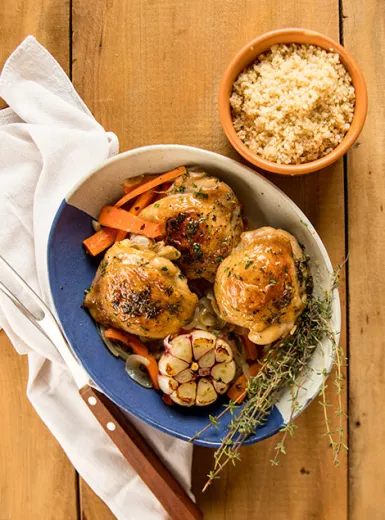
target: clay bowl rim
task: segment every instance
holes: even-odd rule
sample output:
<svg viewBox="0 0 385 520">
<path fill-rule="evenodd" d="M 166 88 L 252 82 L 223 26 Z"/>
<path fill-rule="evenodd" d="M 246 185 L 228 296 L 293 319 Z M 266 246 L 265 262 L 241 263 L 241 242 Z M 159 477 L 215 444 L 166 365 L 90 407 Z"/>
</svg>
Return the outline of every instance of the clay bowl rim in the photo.
<svg viewBox="0 0 385 520">
<path fill-rule="evenodd" d="M 218 105 L 221 124 L 228 139 L 237 152 L 252 164 L 264 170 L 283 175 L 295 176 L 307 174 L 324 168 L 335 162 L 347 152 L 357 139 L 363 127 L 367 114 L 368 100 L 366 83 L 363 75 L 355 59 L 344 47 L 332 39 L 318 32 L 301 28 L 285 28 L 262 34 L 245 45 L 235 56 L 227 67 L 221 80 L 219 92 Z M 331 152 L 325 156 L 312 162 L 295 165 L 284 165 L 268 161 L 250 151 L 237 135 L 233 126 L 229 100 L 233 83 L 241 71 L 255 60 L 257 56 L 266 51 L 273 45 L 279 43 L 300 43 L 316 45 L 330 51 L 331 49 L 339 54 L 341 61 L 350 74 L 356 93 L 355 109 L 352 123 L 350 128 L 340 144 Z"/>
</svg>

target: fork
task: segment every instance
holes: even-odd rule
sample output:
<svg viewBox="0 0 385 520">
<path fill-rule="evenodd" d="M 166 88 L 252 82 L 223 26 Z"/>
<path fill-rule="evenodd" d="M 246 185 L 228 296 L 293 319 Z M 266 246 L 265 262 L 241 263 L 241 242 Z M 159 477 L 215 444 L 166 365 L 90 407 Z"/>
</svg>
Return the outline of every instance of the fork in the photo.
<svg viewBox="0 0 385 520">
<path fill-rule="evenodd" d="M 196 505 L 132 424 L 127 420 L 118 407 L 109 400 L 96 386 L 92 381 L 75 356 L 58 322 L 48 307 L 35 292 L 11 266 L 0 255 L 0 267 L 6 271 L 19 288 L 24 290 L 39 312 L 33 311 L 27 307 L 26 298 L 23 303 L 7 285 L 0 280 L 0 290 L 35 327 L 57 348 L 72 374 L 81 396 L 84 401 L 104 430 L 125 458 L 163 506 L 172 519 L 179 520 L 197 520 L 202 518 L 202 514 Z"/>
</svg>

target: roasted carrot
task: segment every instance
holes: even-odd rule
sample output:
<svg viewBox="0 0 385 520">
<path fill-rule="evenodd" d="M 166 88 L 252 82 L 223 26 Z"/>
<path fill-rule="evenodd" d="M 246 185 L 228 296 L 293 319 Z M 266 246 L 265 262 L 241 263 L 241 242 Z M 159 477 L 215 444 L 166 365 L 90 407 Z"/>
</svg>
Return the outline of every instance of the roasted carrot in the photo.
<svg viewBox="0 0 385 520">
<path fill-rule="evenodd" d="M 99 217 L 99 223 L 104 226 L 107 226 L 112 228 L 134 233 L 144 235 L 150 238 L 155 238 L 162 235 L 162 230 L 161 225 L 144 220 L 122 209 L 112 206 L 105 206 L 102 210 Z"/>
<path fill-rule="evenodd" d="M 100 253 L 113 244 L 116 238 L 118 231 L 109 227 L 104 227 L 99 231 L 94 234 L 83 241 L 83 244 L 88 252 L 93 256 L 95 256 Z"/>
<path fill-rule="evenodd" d="M 156 196 L 155 190 L 153 189 L 138 196 L 129 210 L 129 213 L 137 216 L 140 212 L 152 202 Z M 126 237 L 127 233 L 126 231 L 120 230 L 117 235 L 115 242 L 118 242 L 122 240 Z"/>
<path fill-rule="evenodd" d="M 169 395 L 165 394 L 163 394 L 162 399 L 164 403 L 168 406 L 173 406 L 175 404 L 174 402 Z"/>
<path fill-rule="evenodd" d="M 229 389 L 227 392 L 227 396 L 233 401 L 237 403 L 241 403 L 245 398 L 247 394 L 247 390 L 246 388 L 248 379 L 257 375 L 261 368 L 260 363 L 255 363 L 249 367 L 249 375 L 248 377 L 244 374 L 239 377 L 238 378 Z"/>
<path fill-rule="evenodd" d="M 125 239 L 127 235 L 127 232 L 122 230 L 119 230 L 117 234 L 115 239 L 115 243 L 119 242 Z"/>
<path fill-rule="evenodd" d="M 169 189 L 172 184 L 172 181 L 161 184 L 159 187 L 158 192 L 158 193 L 155 200 L 157 201 L 162 199 L 166 197 L 167 195 L 165 192 Z"/>
<path fill-rule="evenodd" d="M 151 204 L 156 195 L 156 193 L 154 189 L 150 189 L 150 190 L 142 194 L 137 197 L 129 211 L 129 213 L 133 214 L 134 215 L 139 215 L 140 212 L 146 207 L 150 204 Z"/>
<path fill-rule="evenodd" d="M 258 347 L 249 339 L 247 335 L 243 335 L 245 336 L 242 336 L 243 343 L 245 347 L 246 353 L 246 358 L 253 361 L 257 359 L 259 355 Z"/>
<path fill-rule="evenodd" d="M 154 178 L 149 180 L 143 184 L 135 188 L 129 193 L 123 196 L 114 206 L 121 207 L 129 201 L 151 189 L 156 187 L 165 182 L 171 181 L 177 177 L 186 173 L 186 169 L 183 165 L 169 172 L 164 173 Z"/>
<path fill-rule="evenodd" d="M 158 378 L 158 366 L 156 361 L 154 357 L 149 353 L 147 348 L 138 338 L 131 334 L 112 328 L 110 328 L 105 331 L 105 336 L 110 339 L 117 340 L 128 346 L 137 354 L 145 358 L 149 362 L 146 366 L 155 389 L 159 389 Z"/>
<path fill-rule="evenodd" d="M 151 179 L 152 176 L 147 176 L 143 175 L 124 181 L 122 185 L 126 195 L 115 204 L 119 207 L 137 197 L 128 213 L 136 216 L 148 205 L 157 197 L 154 188 L 166 180 L 163 184 L 165 191 L 171 184 L 170 180 L 186 172 L 185 167 L 180 167 L 175 170 L 166 173 Z M 114 243 L 122 241 L 126 236 L 128 232 L 133 232 L 153 238 L 162 234 L 160 231 L 158 235 L 148 234 L 131 228 L 132 221 L 129 221 L 130 227 L 112 229 L 114 226 L 109 226 L 111 229 L 104 228 L 90 237 L 82 241 L 88 252 L 94 256 L 106 249 Z M 150 233 L 159 227 L 157 224 L 146 223 L 146 229 L 149 224 Z M 112 218 L 113 225 L 117 222 Z M 111 221 L 111 214 L 107 220 Z M 99 223 L 103 225 L 108 225 L 101 222 Z"/>
<path fill-rule="evenodd" d="M 141 355 L 145 357 L 148 355 L 148 350 L 146 346 L 135 336 L 126 332 L 117 329 L 111 328 L 105 329 L 105 336 L 110 339 L 119 341 L 131 347 L 135 354 Z"/>
<path fill-rule="evenodd" d="M 123 190 L 126 194 L 129 193 L 135 188 L 147 182 L 150 176 L 148 175 L 139 175 L 139 176 L 131 178 L 126 179 L 121 185 Z"/>
<path fill-rule="evenodd" d="M 159 390 L 158 375 L 158 365 L 154 357 L 150 354 L 146 355 L 148 356 L 145 356 L 149 363 L 146 367 L 148 371 L 154 387 L 155 389 Z"/>
</svg>

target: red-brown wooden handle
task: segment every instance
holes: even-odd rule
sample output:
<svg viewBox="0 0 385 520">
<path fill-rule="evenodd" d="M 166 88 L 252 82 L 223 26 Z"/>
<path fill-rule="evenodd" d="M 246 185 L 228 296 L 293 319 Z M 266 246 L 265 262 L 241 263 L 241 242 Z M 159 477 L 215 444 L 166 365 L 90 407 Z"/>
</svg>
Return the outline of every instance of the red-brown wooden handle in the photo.
<svg viewBox="0 0 385 520">
<path fill-rule="evenodd" d="M 129 463 L 156 497 L 173 520 L 195 520 L 202 519 L 202 513 L 170 472 L 131 423 L 126 419 L 117 406 L 112 403 L 106 396 L 89 386 L 85 386 L 80 391 L 81 396 L 105 431 Z"/>
</svg>

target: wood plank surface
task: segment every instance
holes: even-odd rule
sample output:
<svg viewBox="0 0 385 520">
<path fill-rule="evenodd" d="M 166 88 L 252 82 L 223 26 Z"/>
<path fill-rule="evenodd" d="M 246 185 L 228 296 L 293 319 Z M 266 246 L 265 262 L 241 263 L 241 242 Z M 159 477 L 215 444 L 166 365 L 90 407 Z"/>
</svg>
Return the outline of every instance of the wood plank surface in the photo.
<svg viewBox="0 0 385 520">
<path fill-rule="evenodd" d="M 73 520 L 77 518 L 76 499 L 77 495 L 75 471 L 59 445 L 34 411 L 25 394 L 28 374 L 27 359 L 18 356 L 2 331 L 0 337 L 0 398 L 2 415 L 0 433 L 0 520 Z M 61 0 L 1 0 L 0 5 L 0 69 L 8 56 L 28 34 L 34 34 L 38 39 L 56 58 L 64 68 L 68 72 L 69 44 L 69 3 Z M 0 108 L 5 105 L 0 99 Z"/>
<path fill-rule="evenodd" d="M 55 57 L 65 71 L 69 72 L 69 23 L 70 17 L 69 0 L 1 0 L 0 5 L 0 71 L 6 59 L 22 40 L 27 36 L 31 34 L 35 36 Z M 6 105 L 0 100 L 0 109 Z"/>
<path fill-rule="evenodd" d="M 77 520 L 76 500 L 77 492 L 76 473 L 58 443 L 33 409 L 25 394 L 26 384 L 28 375 L 27 358 L 18 356 L 2 330 L 0 334 L 0 348 L 1 352 L 0 379 L 1 424 L 0 433 L 0 520 Z"/>
<path fill-rule="evenodd" d="M 340 36 L 338 0 L 315 0 L 311 6 L 304 0 L 294 2 L 261 0 L 215 1 L 196 0 L 126 1 L 122 0 L 85 2 L 81 0 L 73 0 L 73 80 L 76 88 L 102 125 L 119 136 L 121 151 L 143 145 L 157 143 L 176 143 L 194 145 L 238 158 L 223 134 L 219 121 L 216 102 L 219 82 L 224 69 L 237 50 L 253 37 L 265 31 L 284 26 L 299 25 L 318 30 L 336 39 Z M 198 491 L 209 468 L 211 453 L 203 448 L 195 449 L 194 488 L 206 518 L 215 520 L 257 518 L 292 519 L 299 520 L 312 518 L 334 520 L 347 518 L 347 464 L 344 456 L 339 470 L 334 469 L 326 441 L 321 436 L 325 429 L 320 407 L 314 404 L 298 420 L 299 429 L 294 441 L 290 442 L 289 453 L 279 468 L 271 468 L 269 462 L 276 439 L 269 440 L 244 450 L 244 460 L 238 467 L 229 469 L 204 496 Z M 341 162 L 325 171 L 300 179 L 285 179 L 271 175 L 271 180 L 283 188 L 306 212 L 321 235 L 335 264 L 343 261 L 345 254 L 344 191 L 343 166 Z M 341 289 L 342 305 L 345 310 L 345 288 L 343 279 Z M 87 519 L 100 517 L 90 506 Z M 340 338 L 345 342 L 345 324 Z M 82 497 L 89 492 L 83 487 Z"/>
<path fill-rule="evenodd" d="M 385 184 L 382 167 L 385 144 L 383 87 L 385 83 L 385 0 L 342 0 L 344 45 L 357 57 L 368 82 L 370 101 L 369 118 L 359 142 L 349 154 L 347 165 L 348 207 L 350 376 L 350 486 L 348 515 L 347 461 L 344 457 L 338 471 L 332 467 L 330 451 L 322 435 L 324 428 L 320 408 L 314 403 L 297 421 L 298 429 L 294 440 L 288 442 L 288 454 L 277 469 L 269 465 L 276 438 L 243 449 L 243 463 L 231 469 L 203 495 L 199 492 L 211 463 L 211 452 L 202 448 L 195 449 L 193 477 L 195 493 L 207 519 L 226 519 L 271 518 L 275 520 L 328 519 L 375 520 L 384 518 L 383 498 L 385 490 L 383 474 L 385 429 L 381 412 L 385 363 L 383 352 L 385 334 L 382 285 L 384 246 L 381 240 L 384 228 Z M 72 0 L 73 76 L 75 86 L 104 128 L 117 132 L 122 150 L 159 142 L 189 144 L 216 151 L 240 159 L 223 136 L 217 112 L 216 97 L 222 72 L 233 55 L 251 38 L 268 30 L 285 26 L 302 26 L 318 30 L 336 39 L 340 36 L 338 0 L 295 1 L 243 0 L 194 0 L 94 0 Z M 19 358 L 1 332 L 0 387 L 3 419 L 0 434 L 0 520 L 77 519 L 75 473 L 61 449 L 37 416 L 25 396 L 27 370 L 25 358 Z M 3 0 L 0 4 L 0 66 L 16 45 L 29 33 L 34 33 L 68 72 L 70 52 L 69 0 Z M 343 166 L 341 162 L 323 171 L 298 180 L 269 175 L 270 179 L 290 195 L 306 213 L 319 232 L 335 265 L 345 257 L 345 206 Z M 108 520 L 113 518 L 107 507 L 81 481 L 81 517 L 87 520 Z M 340 293 L 345 317 L 345 281 L 343 277 Z M 341 339 L 346 342 L 345 321 Z"/>
<path fill-rule="evenodd" d="M 368 0 L 363 2 L 343 0 L 343 22 L 345 46 L 352 52 L 358 61 L 368 85 L 369 103 L 368 117 L 362 134 L 348 156 L 349 274 L 350 330 L 350 520 L 372 519 L 379 520 L 385 518 L 384 498 L 385 494 L 385 448 L 384 396 L 385 392 L 385 285 L 384 281 L 385 233 L 385 179 L 384 172 L 385 150 L 385 100 L 384 96 L 385 76 L 385 1 Z"/>
<path fill-rule="evenodd" d="M 87 484 L 84 480 L 80 478 L 79 486 L 80 500 L 80 520 L 111 520 L 115 519 L 115 517 L 107 506 L 93 491 Z"/>
</svg>

